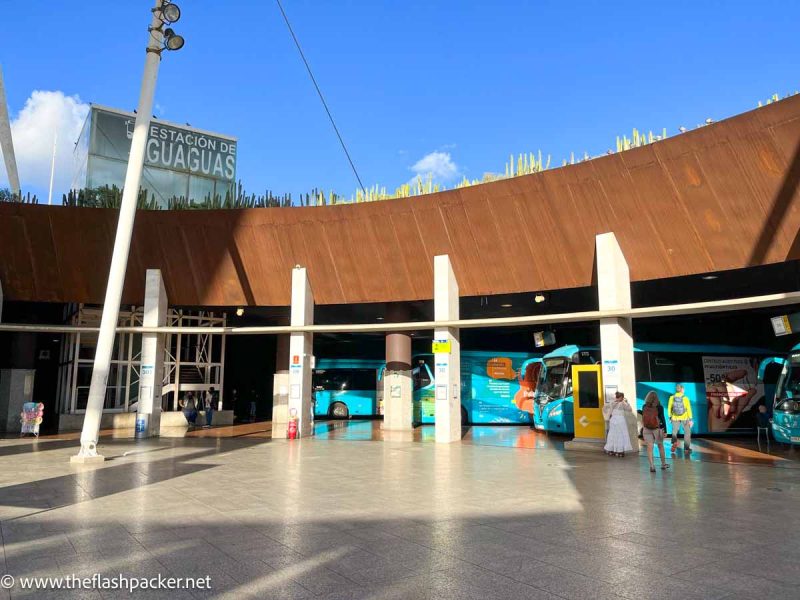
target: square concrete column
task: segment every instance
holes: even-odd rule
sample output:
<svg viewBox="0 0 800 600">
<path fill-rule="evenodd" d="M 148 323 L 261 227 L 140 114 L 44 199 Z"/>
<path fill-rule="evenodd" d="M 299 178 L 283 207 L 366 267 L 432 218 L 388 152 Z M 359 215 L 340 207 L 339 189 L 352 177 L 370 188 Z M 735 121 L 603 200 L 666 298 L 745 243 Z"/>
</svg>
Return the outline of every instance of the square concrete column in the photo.
<svg viewBox="0 0 800 600">
<path fill-rule="evenodd" d="M 449 443 L 461 440 L 460 340 L 458 327 L 436 327 L 434 331 L 434 340 L 449 343 L 449 352 L 436 352 L 434 361 L 435 395 L 435 442 L 440 443 Z M 459 287 L 448 255 L 434 256 L 434 321 L 444 321 L 459 320 Z"/>
<path fill-rule="evenodd" d="M 391 431 L 411 431 L 413 427 L 413 387 L 411 371 L 411 336 L 406 333 L 391 333 L 386 335 L 386 365 L 383 378 L 383 412 L 384 416 L 383 429 Z"/>
<path fill-rule="evenodd" d="M 633 418 L 629 420 L 629 431 L 633 448 L 638 449 L 637 437 L 638 431 L 636 415 L 637 402 L 632 331 L 632 320 L 628 318 L 609 318 L 600 320 L 600 330 L 603 382 L 606 402 L 613 400 L 613 392 L 620 390 L 624 392 L 633 410 Z M 627 263 L 614 233 L 610 232 L 596 236 L 596 255 L 599 310 L 622 310 L 631 308 L 630 276 Z"/>
<path fill-rule="evenodd" d="M 289 345 L 289 418 L 296 416 L 298 420 L 298 438 L 313 435 L 312 371 L 311 364 L 313 348 L 313 333 L 291 333 Z M 292 272 L 292 286 L 291 327 L 312 325 L 314 306 L 313 294 L 305 268 L 297 266 Z"/>
<path fill-rule="evenodd" d="M 289 352 L 290 336 L 286 334 L 277 335 L 276 347 L 275 373 L 273 377 L 273 401 L 271 427 L 273 438 L 286 438 L 287 434 L 289 390 L 289 367 L 290 357 Z"/>
<path fill-rule="evenodd" d="M 158 436 L 160 431 L 161 402 L 165 348 L 165 334 L 143 333 L 142 340 L 139 398 L 136 422 L 136 437 L 145 437 Z M 166 326 L 168 302 L 161 271 L 157 269 L 147 269 L 146 278 L 143 327 L 161 327 Z"/>
</svg>

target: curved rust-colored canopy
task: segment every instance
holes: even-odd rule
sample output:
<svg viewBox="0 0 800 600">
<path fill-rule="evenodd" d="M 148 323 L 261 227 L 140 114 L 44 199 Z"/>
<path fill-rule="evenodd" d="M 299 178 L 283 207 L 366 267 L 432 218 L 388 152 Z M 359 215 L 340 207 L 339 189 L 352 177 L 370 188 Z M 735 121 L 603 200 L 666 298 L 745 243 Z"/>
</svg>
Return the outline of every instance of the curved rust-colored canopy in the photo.
<svg viewBox="0 0 800 600">
<path fill-rule="evenodd" d="M 123 302 L 142 303 L 146 268 L 161 268 L 172 305 L 289 305 L 291 269 L 296 264 L 307 266 L 317 303 L 330 304 L 431 299 L 433 255 L 450 254 L 463 296 L 570 288 L 592 284 L 595 234 L 614 231 L 628 260 L 633 281 L 755 266 L 800 257 L 800 191 L 800 96 L 794 97 L 651 145 L 536 174 L 424 196 L 362 204 L 325 207 L 204 211 L 140 211 L 137 215 Z M 116 210 L 0 204 L 0 279 L 7 300 L 102 303 L 117 219 Z"/>
</svg>

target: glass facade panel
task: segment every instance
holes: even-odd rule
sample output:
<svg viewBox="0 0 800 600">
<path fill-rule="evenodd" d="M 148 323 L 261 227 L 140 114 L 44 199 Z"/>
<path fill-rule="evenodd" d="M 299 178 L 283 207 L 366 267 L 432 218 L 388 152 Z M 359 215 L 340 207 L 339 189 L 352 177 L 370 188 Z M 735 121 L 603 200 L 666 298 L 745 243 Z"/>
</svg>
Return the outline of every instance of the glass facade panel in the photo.
<svg viewBox="0 0 800 600">
<path fill-rule="evenodd" d="M 91 188 L 96 188 L 106 186 L 111 187 L 115 186 L 121 189 L 123 187 L 127 168 L 127 163 L 121 161 L 89 155 L 88 160 L 86 187 Z"/>
<path fill-rule="evenodd" d="M 226 193 L 230 192 L 232 199 L 235 192 L 235 183 L 231 182 L 216 180 L 216 187 L 215 192 L 220 198 L 220 200 L 224 202 L 226 197 Z"/>
<path fill-rule="evenodd" d="M 101 111 L 93 110 L 94 130 L 90 146 L 90 153 L 127 162 L 133 133 L 134 118 Z"/>
<path fill-rule="evenodd" d="M 189 176 L 189 199 L 196 202 L 202 202 L 208 198 L 214 199 L 213 198 L 215 191 L 215 183 L 213 179 L 194 176 Z M 224 201 L 224 196 L 220 199 Z"/>
<path fill-rule="evenodd" d="M 163 206 L 167 205 L 169 199 L 173 197 L 180 198 L 186 198 L 188 194 L 188 175 L 146 166 L 144 170 L 141 187 L 148 191 L 148 199 L 154 198 L 157 202 Z"/>
<path fill-rule="evenodd" d="M 92 124 L 91 111 L 85 122 L 74 150 L 73 161 L 73 174 L 72 189 L 81 189 L 87 185 L 87 177 L 89 153 L 89 148 Z"/>
</svg>

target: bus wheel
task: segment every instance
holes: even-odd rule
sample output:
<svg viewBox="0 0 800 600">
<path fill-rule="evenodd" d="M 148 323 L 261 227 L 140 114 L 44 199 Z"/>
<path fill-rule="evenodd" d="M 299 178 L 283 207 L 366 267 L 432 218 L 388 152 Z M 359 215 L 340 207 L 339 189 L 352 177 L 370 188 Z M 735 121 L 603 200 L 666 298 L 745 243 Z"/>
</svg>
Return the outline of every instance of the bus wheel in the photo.
<svg viewBox="0 0 800 600">
<path fill-rule="evenodd" d="M 468 418 L 468 414 L 465 408 L 462 405 L 461 410 L 461 422 L 462 426 L 465 426 L 469 424 Z"/>
<path fill-rule="evenodd" d="M 338 419 L 347 419 L 349 416 L 349 412 L 347 407 L 344 403 L 336 402 L 330 408 L 330 417 Z"/>
</svg>

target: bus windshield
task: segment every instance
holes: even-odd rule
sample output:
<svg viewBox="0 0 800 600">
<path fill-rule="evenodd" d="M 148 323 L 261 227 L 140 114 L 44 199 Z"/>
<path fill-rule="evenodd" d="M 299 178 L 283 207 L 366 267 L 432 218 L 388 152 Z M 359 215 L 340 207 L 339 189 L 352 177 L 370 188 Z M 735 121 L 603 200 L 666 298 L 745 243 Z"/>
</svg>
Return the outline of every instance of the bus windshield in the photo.
<svg viewBox="0 0 800 600">
<path fill-rule="evenodd" d="M 800 412 L 800 353 L 793 353 L 786 362 L 777 383 L 775 398 L 776 406 L 774 407 L 778 410 L 793 412 Z"/>
<path fill-rule="evenodd" d="M 565 397 L 571 393 L 571 389 L 569 373 L 570 362 L 568 358 L 553 358 L 545 359 L 544 363 L 544 367 L 540 373 L 539 382 L 537 389 L 537 400 L 542 404 L 547 402 Z"/>
</svg>

